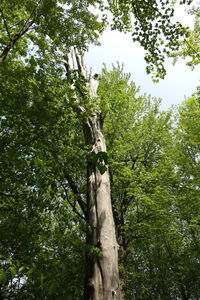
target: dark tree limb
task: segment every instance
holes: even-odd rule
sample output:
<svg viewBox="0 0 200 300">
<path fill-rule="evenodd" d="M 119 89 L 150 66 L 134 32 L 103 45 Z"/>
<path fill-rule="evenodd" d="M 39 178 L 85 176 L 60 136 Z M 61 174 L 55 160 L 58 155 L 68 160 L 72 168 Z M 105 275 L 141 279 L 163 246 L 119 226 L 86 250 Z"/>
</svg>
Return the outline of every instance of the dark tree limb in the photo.
<svg viewBox="0 0 200 300">
<path fill-rule="evenodd" d="M 73 204 L 69 199 L 68 194 L 68 192 L 64 184 L 61 184 L 62 188 L 64 189 L 67 200 L 67 201 L 72 208 L 74 213 L 76 213 L 79 217 L 85 221 L 86 219 L 86 217 L 81 214 L 76 208 L 76 202 L 75 200 Z M 78 202 L 79 204 L 79 199 Z"/>
<path fill-rule="evenodd" d="M 1 14 L 3 19 L 4 25 L 9 38 L 9 42 L 8 43 L 3 50 L 0 56 L 0 64 L 3 63 L 7 56 L 9 52 L 14 46 L 17 41 L 28 32 L 32 25 L 35 23 L 34 16 L 38 7 L 42 0 L 39 0 L 32 11 L 28 19 L 26 20 L 24 25 L 19 32 L 20 33 L 15 34 L 13 38 L 11 38 L 11 34 L 10 34 L 6 20 L 2 9 L 0 9 Z"/>
<path fill-rule="evenodd" d="M 3 63 L 7 56 L 9 52 L 14 46 L 17 41 L 24 35 L 25 35 L 30 28 L 34 23 L 34 20 L 32 20 L 26 23 L 26 24 L 19 33 L 15 34 L 14 36 L 8 43 L 3 50 L 0 56 L 0 64 Z"/>
<path fill-rule="evenodd" d="M 3 21 L 7 34 L 9 38 L 9 40 L 11 40 L 11 36 L 9 31 L 7 23 L 2 9 L 0 7 L 0 11 L 2 16 Z"/>
<path fill-rule="evenodd" d="M 82 199 L 79 192 L 77 187 L 71 176 L 68 174 L 64 174 L 66 179 L 68 183 L 70 188 L 76 197 L 77 197 L 77 201 L 84 214 L 85 218 L 87 214 L 87 206 L 86 204 Z"/>
</svg>

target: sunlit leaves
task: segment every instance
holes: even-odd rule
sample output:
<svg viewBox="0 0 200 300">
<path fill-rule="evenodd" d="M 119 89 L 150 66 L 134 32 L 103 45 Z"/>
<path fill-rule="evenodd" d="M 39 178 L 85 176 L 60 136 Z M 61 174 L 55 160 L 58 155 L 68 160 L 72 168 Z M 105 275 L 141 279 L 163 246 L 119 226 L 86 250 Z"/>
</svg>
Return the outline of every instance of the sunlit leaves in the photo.
<svg viewBox="0 0 200 300">
<path fill-rule="evenodd" d="M 57 50 L 64 52 L 68 51 L 71 46 L 75 46 L 80 49 L 86 50 L 89 42 L 97 43 L 98 37 L 108 23 L 107 11 L 111 11 L 113 20 L 110 25 L 113 30 L 116 29 L 124 32 L 128 31 L 132 32 L 133 40 L 139 42 L 142 47 L 146 50 L 145 59 L 147 63 L 147 73 L 152 73 L 155 81 L 164 77 L 166 73 L 164 65 L 165 57 L 172 51 L 177 51 L 179 48 L 179 39 L 183 40 L 188 34 L 188 29 L 183 27 L 179 22 L 173 23 L 174 9 L 174 2 L 167 0 L 163 0 L 157 1 L 153 0 L 147 1 L 105 1 L 40 1 L 36 2 L 32 0 L 26 1 L 7 1 L 1 4 L 1 9 L 2 21 L 0 25 L 2 33 L 1 44 L 2 52 L 11 40 L 27 26 L 28 22 L 33 22 L 28 31 L 19 39 L 23 40 L 23 45 L 19 45 L 17 40 L 15 52 L 22 56 L 26 56 L 31 40 L 35 47 L 39 47 L 41 53 L 43 41 L 45 41 L 50 45 L 45 47 L 47 51 L 53 52 L 58 54 Z M 102 18 L 100 23 L 98 16 L 94 14 L 90 8 L 94 5 L 102 11 Z M 196 47 L 194 40 L 196 40 L 195 34 L 190 36 L 189 44 L 193 44 L 192 48 Z M 198 59 L 196 54 L 192 54 L 193 65 L 197 63 Z M 192 1 L 179 1 L 180 4 L 185 4 L 190 5 Z M 192 52 L 198 53 L 197 49 L 193 49 Z M 185 49 L 181 55 L 185 56 Z"/>
<path fill-rule="evenodd" d="M 200 11 L 198 7 L 194 8 L 189 11 L 193 16 L 194 14 L 194 29 L 189 30 L 187 36 L 184 40 L 180 40 L 179 43 L 179 51 L 172 51 L 170 54 L 171 57 L 174 57 L 174 62 L 176 62 L 180 57 L 187 60 L 186 64 L 192 68 L 193 70 L 200 62 Z"/>
<path fill-rule="evenodd" d="M 155 299 L 159 297 L 163 299 L 171 299 L 187 293 L 192 297 L 199 294 L 199 279 L 197 275 L 199 267 L 199 243 L 198 239 L 199 233 L 199 161 L 199 103 L 199 96 L 195 95 L 184 103 L 179 112 L 179 122 L 175 128 L 176 136 L 172 135 L 173 129 L 171 117 L 172 112 L 160 112 L 159 107 L 160 101 L 146 96 L 137 95 L 137 88 L 132 84 L 128 83 L 129 76 L 124 74 L 119 65 L 113 68 L 113 72 L 103 71 L 99 92 L 102 97 L 102 110 L 105 114 L 105 132 L 107 140 L 113 207 L 118 236 L 118 241 L 120 245 L 121 276 L 124 283 L 125 294 L 127 299 Z M 165 278 L 164 282 L 160 278 Z"/>
<path fill-rule="evenodd" d="M 165 77 L 166 73 L 164 65 L 165 57 L 172 50 L 177 50 L 179 45 L 177 40 L 182 39 L 188 34 L 187 29 L 182 26 L 179 22 L 173 23 L 174 10 L 174 6 L 172 2 L 167 0 L 156 1 L 154 0 L 148 1 L 108 1 L 110 9 L 113 15 L 113 21 L 112 28 L 124 31 L 128 31 L 132 32 L 133 40 L 139 42 L 142 47 L 146 50 L 145 59 L 147 63 L 147 73 L 153 73 L 154 80 Z M 180 4 L 190 4 L 192 1 L 180 1 Z"/>
<path fill-rule="evenodd" d="M 41 68 L 37 68 L 35 57 L 31 57 L 26 63 L 6 60 L 1 69 L 1 103 L 0 107 L 1 125 L 0 145 L 1 150 L 0 169 L 0 177 L 1 185 L 0 189 L 1 225 L 0 231 L 1 239 L 0 251 L 3 257 L 7 278 L 2 271 L 3 284 L 2 299 L 11 296 L 17 299 L 29 299 L 40 298 L 56 294 L 60 298 L 58 284 L 63 285 L 58 277 L 62 274 L 72 279 L 66 291 L 66 295 L 83 277 L 80 272 L 77 276 L 72 275 L 76 268 L 69 268 L 72 258 L 70 249 L 76 247 L 84 250 L 82 243 L 82 234 L 78 234 L 76 242 L 74 238 L 78 230 L 73 233 L 73 238 L 68 238 L 71 231 L 71 224 L 77 223 L 77 219 L 67 206 L 62 205 L 62 200 L 67 198 L 74 199 L 70 193 L 66 194 L 63 187 L 68 191 L 68 185 L 64 175 L 65 170 L 79 177 L 75 169 L 82 171 L 80 155 L 84 155 L 81 149 L 82 142 L 80 136 L 80 129 L 66 99 L 66 80 L 61 78 L 62 70 L 50 57 L 40 58 Z M 79 265 L 84 258 L 78 249 L 76 260 Z M 76 290 L 75 294 L 81 295 L 81 289 Z M 57 272 L 57 277 L 51 277 Z M 6 62 L 9 61 L 9 69 Z M 54 251 L 49 251 L 53 247 Z"/>
<path fill-rule="evenodd" d="M 55 54 L 57 50 L 68 51 L 71 46 L 75 46 L 81 49 L 86 49 L 89 42 L 96 42 L 99 34 L 103 29 L 104 25 L 96 19 L 99 18 L 92 13 L 90 10 L 91 1 L 63 1 L 65 3 L 61 3 L 58 1 L 51 1 L 47 0 L 41 1 L 26 1 L 20 0 L 22 1 L 3 1 L 0 6 L 0 10 L 2 21 L 0 25 L 1 32 L 0 48 L 2 54 L 5 49 L 11 45 L 9 52 L 23 56 L 27 56 L 30 50 L 30 46 L 34 46 L 34 53 L 39 48 L 40 52 L 46 53 L 47 51 Z M 44 42 L 48 43 L 49 47 L 45 44 Z M 28 26 L 27 30 L 24 29 Z"/>
</svg>

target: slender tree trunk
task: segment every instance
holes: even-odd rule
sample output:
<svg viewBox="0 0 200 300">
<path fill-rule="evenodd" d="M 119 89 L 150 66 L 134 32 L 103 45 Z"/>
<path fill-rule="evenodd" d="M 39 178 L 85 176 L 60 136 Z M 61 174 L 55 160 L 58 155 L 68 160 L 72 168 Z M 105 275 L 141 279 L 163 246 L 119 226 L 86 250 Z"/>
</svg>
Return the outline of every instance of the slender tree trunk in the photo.
<svg viewBox="0 0 200 300">
<path fill-rule="evenodd" d="M 73 51 L 72 53 L 66 56 L 66 69 L 71 83 L 70 75 L 75 69 L 75 61 L 82 79 L 84 77 L 87 83 L 86 86 L 87 92 L 81 90 L 76 88 L 76 82 L 72 82 L 70 100 L 73 108 L 82 124 L 85 142 L 88 150 L 87 167 L 87 209 L 86 218 L 88 226 L 86 241 L 88 250 L 87 252 L 85 285 L 84 294 L 84 300 L 121 300 L 118 266 L 118 245 L 116 239 L 115 227 L 111 203 L 110 180 L 106 162 L 99 158 L 98 154 L 106 154 L 106 144 L 103 129 L 103 120 L 100 112 L 98 108 L 88 116 L 87 105 L 89 102 L 94 100 L 97 95 L 98 79 L 97 74 L 88 73 L 83 63 L 77 52 Z M 99 165 L 104 167 L 103 173 L 99 166 Z M 83 97 L 87 98 L 83 102 Z"/>
<path fill-rule="evenodd" d="M 85 286 L 85 292 L 84 299 L 99 300 L 120 299 L 120 292 L 118 266 L 118 247 L 115 232 L 115 227 L 111 203 L 110 188 L 110 179 L 107 169 L 102 175 L 97 166 L 98 161 L 92 161 L 89 157 L 87 167 L 87 206 L 88 204 L 87 220 L 89 226 L 87 236 L 87 244 L 91 250 L 87 255 L 87 270 Z M 86 145 L 91 145 L 93 153 L 97 154 L 101 152 L 106 153 L 105 137 L 103 131 L 103 121 L 99 114 L 88 120 L 83 126 Z"/>
</svg>

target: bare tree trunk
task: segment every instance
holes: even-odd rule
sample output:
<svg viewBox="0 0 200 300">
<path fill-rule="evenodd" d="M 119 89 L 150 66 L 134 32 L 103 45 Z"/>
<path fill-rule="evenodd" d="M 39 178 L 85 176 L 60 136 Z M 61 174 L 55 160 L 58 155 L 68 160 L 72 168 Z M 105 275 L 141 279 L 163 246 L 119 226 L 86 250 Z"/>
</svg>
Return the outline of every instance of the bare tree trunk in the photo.
<svg viewBox="0 0 200 300">
<path fill-rule="evenodd" d="M 86 242 L 88 247 L 86 272 L 84 296 L 84 300 L 121 300 L 118 267 L 118 245 L 116 239 L 115 227 L 111 203 L 110 180 L 108 170 L 105 159 L 106 151 L 106 144 L 103 129 L 103 120 L 98 109 L 91 116 L 83 117 L 84 113 L 88 111 L 81 103 L 76 94 L 76 89 L 73 85 L 72 89 L 74 92 L 71 98 L 72 105 L 82 123 L 85 141 L 85 145 L 89 148 L 87 162 L 87 212 L 86 216 L 88 227 Z M 82 60 L 75 51 L 76 62 L 80 74 L 86 78 L 89 82 L 87 86 L 88 94 L 88 102 L 96 97 L 97 87 L 97 74 L 93 74 L 88 75 Z M 68 56 L 66 59 L 66 68 L 69 74 L 74 68 L 74 64 L 69 63 L 74 61 Z M 102 165 L 104 169 L 101 169 Z"/>
<path fill-rule="evenodd" d="M 118 247 L 115 234 L 115 227 L 112 210 L 110 192 L 110 181 L 107 169 L 102 175 L 98 167 L 98 161 L 91 161 L 89 157 L 87 167 L 87 203 L 88 207 L 87 220 L 89 225 L 89 229 L 87 235 L 87 244 L 91 247 L 92 251 L 87 256 L 87 269 L 84 299 L 99 300 L 120 299 L 120 293 L 118 267 Z M 85 143 L 91 145 L 95 154 L 102 153 L 106 153 L 106 148 L 105 139 L 103 131 L 103 121 L 100 116 L 96 115 L 93 119 L 88 120 L 87 124 L 84 124 Z"/>
</svg>

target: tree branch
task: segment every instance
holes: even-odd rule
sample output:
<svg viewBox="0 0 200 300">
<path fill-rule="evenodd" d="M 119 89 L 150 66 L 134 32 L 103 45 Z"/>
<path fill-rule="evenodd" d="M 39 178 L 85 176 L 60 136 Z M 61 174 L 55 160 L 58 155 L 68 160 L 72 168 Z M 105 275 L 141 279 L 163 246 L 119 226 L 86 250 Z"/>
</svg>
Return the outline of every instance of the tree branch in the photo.
<svg viewBox="0 0 200 300">
<path fill-rule="evenodd" d="M 20 38 L 21 37 L 28 31 L 33 24 L 34 22 L 34 20 L 31 21 L 27 23 L 26 24 L 19 33 L 15 34 L 16 35 L 12 38 L 4 49 L 1 55 L 0 56 L 0 64 L 3 63 L 7 56 L 9 52 L 14 46 L 15 44 Z"/>
<path fill-rule="evenodd" d="M 86 68 L 84 64 L 83 58 L 80 56 L 76 48 L 74 48 L 74 53 L 76 60 L 77 66 L 80 73 L 85 79 L 87 79 Z"/>
<path fill-rule="evenodd" d="M 7 23 L 2 9 L 0 7 L 0 10 L 3 20 L 4 25 L 9 38 L 9 40 L 11 40 L 11 36 L 9 31 Z"/>
<path fill-rule="evenodd" d="M 9 52 L 14 46 L 15 44 L 20 38 L 21 37 L 26 34 L 26 33 L 34 23 L 35 22 L 33 17 L 39 5 L 42 0 L 39 0 L 30 14 L 29 18 L 26 20 L 24 25 L 20 31 L 19 33 L 15 34 L 13 38 L 12 39 L 9 31 L 8 28 L 3 12 L 3 11 L 1 8 L 0 11 L 1 13 L 3 18 L 5 27 L 10 40 L 3 50 L 1 55 L 0 56 L 0 64 L 3 63 L 7 56 Z M 32 21 L 31 19 L 32 17 Z"/>
<path fill-rule="evenodd" d="M 69 203 L 72 208 L 74 212 L 75 213 L 82 219 L 85 221 L 86 219 L 86 217 L 80 214 L 78 210 L 77 210 L 75 206 L 76 204 L 75 200 L 73 204 L 69 199 L 67 190 L 63 183 L 61 183 L 61 185 L 65 192 L 67 198 L 67 202 Z M 78 202 L 79 204 L 79 201 Z M 84 214 L 85 216 L 85 213 Z"/>
<path fill-rule="evenodd" d="M 86 111 L 84 107 L 80 105 L 79 101 L 79 97 L 77 95 L 77 90 L 75 85 L 76 83 L 76 79 L 71 75 L 73 75 L 73 71 L 76 71 L 75 68 L 74 58 L 79 60 L 79 62 L 77 61 L 78 70 L 80 73 L 80 69 L 82 68 L 82 65 L 80 61 L 82 59 L 76 57 L 75 55 L 75 51 L 73 48 L 68 54 L 64 56 L 65 61 L 64 65 L 66 69 L 66 75 L 69 80 L 70 84 L 69 90 L 68 97 L 71 103 L 73 109 L 78 116 Z M 82 75 L 85 79 L 85 77 L 83 74 Z"/>
<path fill-rule="evenodd" d="M 78 193 L 78 189 L 75 183 L 72 178 L 69 174 L 64 174 L 65 177 L 73 193 L 76 195 L 78 203 L 84 214 L 86 218 L 87 214 L 87 206 L 86 204 L 82 199 L 79 192 Z"/>
<path fill-rule="evenodd" d="M 5 193 L 0 191 L 0 196 L 7 197 L 17 198 L 16 197 L 16 195 L 10 194 Z"/>
</svg>

